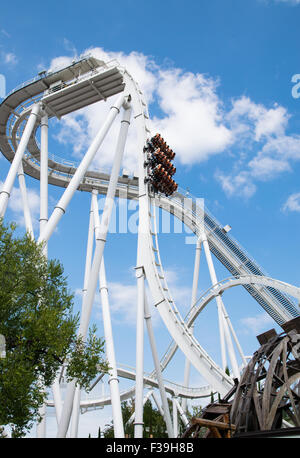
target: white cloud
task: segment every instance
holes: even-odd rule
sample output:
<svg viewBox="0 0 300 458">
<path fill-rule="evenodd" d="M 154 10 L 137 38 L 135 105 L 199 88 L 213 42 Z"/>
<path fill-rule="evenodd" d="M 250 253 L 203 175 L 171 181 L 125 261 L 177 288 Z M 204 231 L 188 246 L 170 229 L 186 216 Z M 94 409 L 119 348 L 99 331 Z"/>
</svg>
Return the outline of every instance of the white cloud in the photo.
<svg viewBox="0 0 300 458">
<path fill-rule="evenodd" d="M 268 180 L 273 179 L 283 172 L 292 172 L 292 162 L 300 160 L 300 136 L 296 135 L 287 136 L 283 134 L 277 137 L 270 137 L 261 149 L 248 164 L 248 169 L 251 177 L 260 180 Z"/>
<path fill-rule="evenodd" d="M 285 135 L 281 135 L 280 137 L 274 138 L 269 139 L 262 149 L 262 155 L 267 156 L 272 156 L 272 155 L 276 158 L 280 159 L 295 160 L 295 161 L 300 160 L 300 135 L 291 135 L 289 136 Z"/>
<path fill-rule="evenodd" d="M 291 169 L 289 163 L 285 160 L 281 160 L 263 156 L 261 157 L 257 156 L 252 160 L 248 164 L 250 168 L 252 177 L 259 179 L 266 180 L 270 178 L 274 178 L 277 175 L 285 171 L 290 171 Z"/>
<path fill-rule="evenodd" d="M 4 56 L 4 60 L 6 64 L 10 64 L 15 65 L 18 61 L 18 60 L 15 54 L 13 53 L 6 53 Z"/>
<path fill-rule="evenodd" d="M 153 132 L 159 131 L 166 138 L 176 153 L 177 160 L 184 164 L 189 164 L 203 161 L 215 154 L 222 152 L 232 141 L 231 133 L 223 121 L 222 104 L 216 93 L 217 82 L 201 74 L 185 73 L 179 69 L 172 69 L 166 70 L 159 68 L 151 58 L 135 51 L 127 55 L 121 52 L 107 52 L 100 48 L 93 48 L 86 51 L 101 60 L 108 61 L 115 59 L 131 73 L 139 84 L 151 110 L 151 103 L 158 104 L 162 112 L 161 118 L 155 117 L 150 121 Z M 77 158 L 81 157 L 106 117 L 110 104 L 100 102 L 68 115 L 62 119 L 62 127 L 56 138 L 62 143 L 71 142 L 74 146 L 73 155 Z M 113 149 L 118 131 L 118 127 L 114 123 L 99 152 L 93 163 L 93 167 L 100 168 L 111 165 L 113 156 Z M 135 149 L 136 135 L 134 128 L 130 128 L 124 159 L 124 167 L 133 172 L 136 168 L 136 153 Z M 51 62 L 50 69 L 54 70 L 69 64 L 71 59 L 64 56 L 56 58 Z"/>
<path fill-rule="evenodd" d="M 10 52 L 1 51 L 0 53 L 1 59 L 4 63 L 5 64 L 9 66 L 14 66 L 18 63 L 18 59 L 16 55 L 14 53 Z M 3 34 L 3 31 L 2 32 Z"/>
<path fill-rule="evenodd" d="M 290 116 L 285 108 L 275 103 L 269 107 L 256 103 L 246 96 L 242 96 L 232 101 L 232 107 L 226 111 L 217 91 L 219 81 L 202 74 L 196 74 L 172 67 L 167 69 L 158 66 L 152 58 L 141 53 L 133 52 L 126 54 L 122 52 L 110 52 L 99 47 L 86 50 L 83 54 L 91 54 L 101 60 L 107 62 L 115 59 L 130 72 L 139 84 L 149 106 L 150 115 L 152 106 L 159 107 L 160 115 L 150 117 L 150 126 L 153 134 L 159 131 L 176 152 L 176 162 L 185 165 L 191 165 L 202 162 L 216 155 L 229 151 L 236 158 L 231 172 L 217 171 L 214 175 L 228 196 L 240 195 L 247 198 L 255 194 L 257 187 L 256 181 L 271 180 L 283 173 L 292 171 L 292 161 L 300 160 L 300 135 L 285 135 Z M 88 147 L 103 123 L 109 111 L 110 101 L 106 103 L 100 102 L 89 106 L 63 117 L 55 137 L 61 145 L 71 145 L 74 160 L 81 160 Z M 90 166 L 91 169 L 108 170 L 112 165 L 119 128 L 119 123 L 114 123 Z M 136 133 L 133 122 L 128 135 L 122 166 L 132 172 L 137 170 L 136 151 Z M 71 63 L 72 57 L 61 56 L 52 60 L 50 70 L 58 69 Z M 234 153 L 239 148 L 241 153 Z"/>
<path fill-rule="evenodd" d="M 130 325 L 135 326 L 136 322 L 137 289 L 136 285 L 136 281 L 134 278 L 134 282 L 127 284 L 120 282 L 108 282 L 109 299 L 112 317 L 115 322 L 122 322 Z M 164 273 L 172 296 L 177 306 L 186 310 L 190 303 L 190 297 L 191 293 L 190 288 L 180 285 L 178 274 L 174 269 L 166 269 Z M 151 298 L 151 294 L 147 287 L 147 294 L 150 312 L 151 312 L 153 325 L 158 325 L 161 321 L 157 309 L 152 307 Z"/>
<path fill-rule="evenodd" d="M 23 211 L 23 206 L 21 192 L 19 188 L 14 187 L 12 191 L 11 196 L 9 200 L 9 206 L 11 210 L 15 213 L 22 213 Z M 30 188 L 27 188 L 28 200 L 29 207 L 33 214 L 33 216 L 37 216 L 39 211 L 39 196 L 38 192 Z"/>
<path fill-rule="evenodd" d="M 123 284 L 120 282 L 108 282 L 109 299 L 111 308 L 111 311 L 114 321 L 122 322 L 131 325 L 135 326 L 136 320 L 137 289 L 135 283 L 131 284 Z"/>
<path fill-rule="evenodd" d="M 256 140 L 260 140 L 264 136 L 268 136 L 274 134 L 278 136 L 283 134 L 286 126 L 288 122 L 289 117 L 285 108 L 281 107 L 273 108 L 267 110 L 265 109 L 263 114 L 258 118 L 255 128 L 255 136 Z"/>
<path fill-rule="evenodd" d="M 8 208 L 12 211 L 13 215 L 12 216 L 12 220 L 22 227 L 25 227 L 23 207 L 23 202 L 21 192 L 19 187 L 13 187 L 10 197 L 8 201 Z M 39 214 L 40 206 L 39 193 L 35 190 L 31 188 L 27 187 L 28 202 L 32 220 L 33 227 L 37 227 L 39 220 Z M 0 190 L 3 186 L 3 182 L 0 181 Z"/>
<path fill-rule="evenodd" d="M 157 93 L 159 97 L 159 104 L 165 115 L 161 118 L 153 117 L 153 130 L 160 131 L 172 146 L 177 155 L 177 159 L 184 164 L 191 164 L 203 161 L 216 154 L 224 151 L 232 142 L 232 136 L 230 131 L 223 122 L 222 104 L 216 93 L 217 82 L 200 74 L 185 73 L 178 69 L 160 71 L 157 89 Z"/>
<path fill-rule="evenodd" d="M 232 102 L 232 108 L 227 115 L 227 119 L 230 121 L 233 131 L 240 134 L 243 130 L 252 136 L 255 141 L 258 141 L 271 135 L 282 135 L 288 122 L 289 116 L 285 108 L 274 104 L 274 107 L 268 109 L 261 104 L 256 104 L 248 97 L 242 96 Z"/>
<path fill-rule="evenodd" d="M 71 65 L 73 58 L 74 57 L 63 56 L 53 58 L 48 69 L 49 72 L 54 72 L 59 70 L 67 66 Z"/>
<path fill-rule="evenodd" d="M 180 277 L 180 268 L 166 268 L 164 271 L 168 287 L 177 307 L 184 317 L 187 311 L 190 306 L 191 296 L 192 291 L 190 286 L 186 286 L 182 285 L 182 281 Z"/>
<path fill-rule="evenodd" d="M 223 189 L 228 196 L 239 195 L 246 197 L 251 197 L 256 191 L 255 181 L 264 181 L 271 180 L 283 173 L 292 171 L 292 162 L 300 160 L 300 136 L 296 135 L 286 135 L 286 130 L 290 116 L 285 108 L 275 104 L 270 108 L 267 108 L 261 104 L 256 104 L 247 97 L 244 96 L 232 102 L 232 108 L 227 115 L 235 140 L 235 147 L 242 146 L 242 152 L 239 157 L 235 162 L 233 169 L 230 173 L 219 172 L 215 174 L 215 178 L 219 181 Z"/>
<path fill-rule="evenodd" d="M 73 145 L 73 155 L 75 159 L 80 159 L 82 156 L 82 151 L 85 151 L 90 142 L 87 132 L 87 123 L 85 118 L 77 114 L 71 114 L 64 117 L 62 121 L 63 127 L 57 134 L 53 135 L 56 140 L 61 144 L 66 145 L 70 144 Z M 74 141 L 74 136 L 76 136 L 76 141 Z"/>
<path fill-rule="evenodd" d="M 300 192 L 296 193 L 294 193 L 289 196 L 282 208 L 283 211 L 291 211 L 300 212 Z"/>
<path fill-rule="evenodd" d="M 246 171 L 242 171 L 237 174 L 226 175 L 219 171 L 215 172 L 215 178 L 220 184 L 225 193 L 229 196 L 237 196 L 246 198 L 250 198 L 256 191 L 256 187 L 251 178 L 250 174 Z"/>
<path fill-rule="evenodd" d="M 241 324 L 245 327 L 244 331 L 247 333 L 255 334 L 256 335 L 269 329 L 271 327 L 270 326 L 274 325 L 274 321 L 270 315 L 265 312 L 258 314 L 253 317 L 249 317 L 241 319 Z"/>
<path fill-rule="evenodd" d="M 108 282 L 107 286 L 108 290 L 109 303 L 110 307 L 111 319 L 114 323 L 123 323 L 127 325 L 135 326 L 136 320 L 136 314 L 137 294 L 136 283 Z M 101 302 L 101 297 L 98 288 L 95 295 L 94 306 L 97 317 L 102 319 Z M 76 289 L 75 294 L 82 297 L 82 289 Z"/>
<path fill-rule="evenodd" d="M 77 58 L 78 52 L 77 54 L 77 50 L 75 46 L 71 41 L 66 38 L 65 37 L 63 41 L 65 49 L 69 52 L 71 52 L 74 57 Z"/>
<path fill-rule="evenodd" d="M 275 0 L 276 3 L 284 3 L 289 4 L 294 6 L 300 4 L 300 0 Z"/>
<path fill-rule="evenodd" d="M 11 36 L 6 30 L 2 28 L 1 31 L 2 34 L 8 38 L 12 37 Z"/>
<path fill-rule="evenodd" d="M 111 105 L 110 100 L 106 103 L 101 102 L 89 106 L 63 117 L 61 127 L 55 138 L 61 143 L 73 145 L 73 155 L 77 160 L 82 158 L 88 147 L 106 118 Z M 139 53 L 133 52 L 128 55 L 121 53 L 113 53 L 107 52 L 100 48 L 94 48 L 86 51 L 85 53 L 90 53 L 95 57 L 106 62 L 116 59 L 132 73 L 139 82 L 141 88 L 147 99 L 151 100 L 155 84 L 155 77 L 148 68 L 153 64 L 149 58 Z M 114 123 L 104 141 L 99 152 L 96 156 L 91 167 L 95 169 L 105 169 L 113 163 L 114 150 L 119 129 L 118 123 Z M 131 171 L 136 170 L 136 153 L 135 149 L 136 135 L 134 128 L 130 128 L 124 156 L 123 166 Z M 55 58 L 50 65 L 50 70 L 56 70 L 70 64 L 73 58 L 63 57 Z"/>
<path fill-rule="evenodd" d="M 137 288 L 135 278 L 132 274 L 132 281 L 126 283 L 124 282 L 113 282 L 108 281 L 108 292 L 110 308 L 111 318 L 114 323 L 121 323 L 132 326 L 136 325 Z M 191 288 L 181 285 L 179 275 L 176 269 L 168 268 L 164 271 L 170 291 L 178 309 L 182 311 L 184 317 L 189 306 L 190 306 Z M 161 321 L 159 314 L 156 308 L 152 307 L 151 294 L 147 286 L 146 290 L 153 324 L 156 327 Z M 102 319 L 101 304 L 101 299 L 99 291 L 97 289 L 94 302 L 95 310 L 98 317 Z M 78 287 L 75 291 L 75 295 L 82 298 L 82 289 Z M 133 267 L 129 270 L 133 273 Z"/>
</svg>

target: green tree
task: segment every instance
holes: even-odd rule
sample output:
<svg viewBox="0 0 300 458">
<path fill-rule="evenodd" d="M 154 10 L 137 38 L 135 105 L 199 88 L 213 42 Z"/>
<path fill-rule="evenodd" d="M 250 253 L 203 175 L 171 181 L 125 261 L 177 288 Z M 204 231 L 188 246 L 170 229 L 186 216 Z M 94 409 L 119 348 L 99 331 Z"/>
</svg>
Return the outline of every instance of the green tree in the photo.
<svg viewBox="0 0 300 458">
<path fill-rule="evenodd" d="M 166 426 L 165 422 L 157 408 L 153 408 L 151 401 L 147 400 L 144 406 L 143 416 L 144 428 L 144 437 L 163 438 L 167 438 Z M 124 428 L 124 432 L 126 437 L 134 437 L 134 426 L 133 422 L 128 423 L 128 421 L 134 412 L 135 408 L 133 399 L 130 401 L 123 401 L 121 404 L 122 413 Z M 105 438 L 113 438 L 114 436 L 113 424 L 107 428 L 103 432 Z"/>
<path fill-rule="evenodd" d="M 121 404 L 121 408 L 124 427 L 124 432 L 127 437 L 133 437 L 134 431 L 134 427 L 132 422 L 128 423 L 129 420 L 134 411 L 134 401 L 132 400 L 130 401 L 123 401 Z M 103 432 L 104 439 L 105 438 L 114 438 L 114 435 L 113 422 L 111 422 L 111 425 L 106 428 Z"/>
<path fill-rule="evenodd" d="M 73 295 L 69 292 L 66 279 L 63 274 L 63 266 L 56 260 L 47 260 L 42 253 L 42 245 L 35 242 L 29 236 L 15 237 L 15 225 L 5 226 L 0 221 L 0 332 L 6 339 L 6 357 L 0 359 L 0 425 L 11 425 L 14 437 L 22 437 L 32 426 L 33 422 L 40 419 L 38 411 L 45 400 L 47 388 L 51 386 L 57 373 L 63 362 L 68 361 L 67 379 L 75 378 L 80 386 L 88 390 L 89 384 L 99 371 L 107 372 L 108 366 L 102 357 L 104 342 L 95 336 L 96 329 L 92 328 L 86 342 L 76 336 L 80 317 L 73 314 Z"/>
</svg>

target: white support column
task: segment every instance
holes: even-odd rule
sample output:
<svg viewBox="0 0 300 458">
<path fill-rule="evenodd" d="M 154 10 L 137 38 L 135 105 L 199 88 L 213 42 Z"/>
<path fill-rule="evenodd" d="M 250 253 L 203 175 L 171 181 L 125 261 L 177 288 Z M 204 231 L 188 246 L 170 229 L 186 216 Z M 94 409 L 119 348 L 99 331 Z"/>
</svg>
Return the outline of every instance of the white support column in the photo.
<svg viewBox="0 0 300 458">
<path fill-rule="evenodd" d="M 8 202 L 13 186 L 19 168 L 31 134 L 33 130 L 37 120 L 40 110 L 40 106 L 38 103 L 33 105 L 31 112 L 16 152 L 0 194 L 0 218 L 3 218 L 5 214 Z"/>
<path fill-rule="evenodd" d="M 194 271 L 193 278 L 192 294 L 191 299 L 191 308 L 193 307 L 196 302 L 197 298 L 198 285 L 199 275 L 200 264 L 201 248 L 201 240 L 202 239 L 198 238 L 196 246 L 195 255 Z"/>
<path fill-rule="evenodd" d="M 226 321 L 224 313 L 225 308 L 221 297 L 218 295 L 216 299 L 218 309 L 219 325 L 220 334 L 221 340 L 221 349 L 223 368 L 225 371 L 226 366 L 225 339 L 227 343 L 228 348 L 228 352 L 232 368 L 233 373 L 235 378 L 239 378 L 240 375 L 236 358 L 230 334 L 227 322 Z M 218 283 L 212 259 L 207 238 L 205 233 L 203 233 L 202 236 L 203 245 L 205 252 L 210 274 L 211 280 L 213 285 Z"/>
<path fill-rule="evenodd" d="M 153 396 L 154 393 L 152 389 L 150 389 L 146 394 L 144 397 L 143 402 L 143 406 L 144 406 L 148 399 L 152 396 Z M 135 416 L 135 412 L 133 412 L 133 413 L 129 419 L 126 424 L 127 425 L 131 424 L 134 420 Z"/>
<path fill-rule="evenodd" d="M 104 258 L 102 257 L 99 280 L 100 282 L 100 289 L 102 308 L 104 328 L 104 333 L 106 348 L 107 359 L 110 367 L 108 384 L 110 388 L 113 419 L 114 435 L 115 438 L 124 438 L 124 429 L 122 415 L 119 385 L 119 380 L 117 372 L 117 368 L 114 349 L 113 337 L 108 296 L 108 291 L 105 272 Z"/>
<path fill-rule="evenodd" d="M 95 235 L 94 230 L 94 222 L 93 199 L 93 195 L 95 192 L 93 189 L 91 197 L 91 204 L 90 208 L 89 221 L 88 236 L 87 245 L 86 256 L 85 269 L 83 287 L 82 291 L 83 295 L 84 296 L 87 290 L 89 277 L 90 275 L 92 263 L 93 248 Z"/>
<path fill-rule="evenodd" d="M 88 284 L 87 291 L 85 296 L 83 305 L 84 311 L 80 325 L 79 332 L 84 338 L 88 329 L 90 315 L 98 280 L 99 272 L 107 234 L 109 227 L 116 189 L 123 155 L 130 121 L 131 110 L 127 108 L 124 112 L 124 116 L 122 121 L 115 155 L 108 188 L 107 192 L 99 230 L 97 233 L 97 238 L 95 251 Z"/>
<path fill-rule="evenodd" d="M 34 239 L 34 235 L 31 216 L 30 211 L 28 200 L 28 196 L 26 186 L 24 172 L 22 162 L 20 162 L 18 173 L 19 186 L 21 193 L 23 208 L 24 217 L 26 232 L 30 235 L 32 239 Z"/>
<path fill-rule="evenodd" d="M 242 349 L 235 332 L 228 314 L 225 308 L 224 304 L 223 303 L 223 308 L 224 316 L 228 324 L 229 329 L 233 337 L 240 355 L 244 365 L 245 367 L 247 364 L 247 362 L 244 354 Z"/>
<path fill-rule="evenodd" d="M 59 381 L 59 374 L 58 374 L 55 379 L 52 385 L 52 391 L 55 409 L 57 426 L 59 423 L 60 418 L 62 411 L 62 401 L 60 388 Z"/>
<path fill-rule="evenodd" d="M 41 141 L 40 164 L 40 228 L 40 235 L 47 223 L 48 217 L 48 116 L 43 113 L 41 120 Z M 57 420 L 58 421 L 62 408 L 62 404 L 58 379 L 56 378 L 52 386 L 52 388 Z M 43 405 L 39 412 L 42 417 L 41 421 L 37 426 L 37 437 L 40 438 L 45 437 L 46 431 L 46 405 Z M 47 258 L 48 251 L 47 242 L 45 242 L 43 249 L 43 253 Z M 20 165 L 22 165 L 21 161 Z"/>
<path fill-rule="evenodd" d="M 139 219 L 138 232 L 137 255 L 136 273 L 137 283 L 137 308 L 136 331 L 136 384 L 135 407 L 136 411 L 134 437 L 139 438 L 143 438 L 143 407 L 142 403 L 143 395 L 143 369 L 144 347 L 144 310 L 145 288 L 144 255 L 147 251 L 149 244 L 148 237 L 150 224 L 149 217 L 149 200 L 147 187 L 144 178 L 145 176 L 143 148 L 146 140 L 146 119 L 145 112 L 142 105 L 142 101 L 137 97 L 137 93 L 134 90 L 133 99 L 133 103 L 135 107 L 135 112 L 136 126 L 138 134 L 137 142 L 138 152 L 139 200 Z"/>
<path fill-rule="evenodd" d="M 103 318 L 105 344 L 108 363 L 110 367 L 109 376 L 109 381 L 108 381 L 110 389 L 112 410 L 113 419 L 114 435 L 115 438 L 124 438 L 124 428 L 122 415 L 119 385 L 119 380 L 117 372 L 117 367 L 114 348 L 113 334 L 112 330 L 108 292 L 105 269 L 104 256 L 102 256 L 99 277 L 100 290 Z M 93 193 L 92 198 L 94 218 L 95 235 L 100 228 L 100 222 L 97 198 L 97 194 Z"/>
<path fill-rule="evenodd" d="M 94 235 L 94 223 L 93 200 L 93 193 L 96 191 L 92 191 L 91 204 L 90 208 L 89 221 L 88 235 L 86 255 L 85 270 L 83 286 L 82 293 L 82 298 L 84 298 L 87 288 L 88 281 L 90 273 L 91 267 L 93 249 Z M 78 434 L 79 419 L 80 407 L 80 403 L 81 393 L 80 386 L 76 385 L 72 414 L 71 429 L 71 437 L 76 438 Z"/>
<path fill-rule="evenodd" d="M 168 437 L 173 438 L 171 437 L 176 437 L 173 430 L 171 417 L 167 400 L 167 398 L 163 381 L 160 363 L 157 351 L 150 312 L 149 307 L 146 296 L 145 297 L 145 318 L 149 339 L 156 373 L 156 377 L 158 382 L 162 405 L 164 413 L 164 417 L 166 424 L 168 433 Z"/>
<path fill-rule="evenodd" d="M 176 405 L 182 421 L 183 422 L 185 427 L 187 427 L 189 423 L 189 422 L 177 398 L 173 398 L 173 399 Z"/>
<path fill-rule="evenodd" d="M 153 390 L 152 397 L 162 417 L 164 417 L 164 412 L 155 392 Z"/>
<path fill-rule="evenodd" d="M 148 392 L 146 394 L 144 398 L 143 402 L 144 406 L 145 404 L 149 398 L 153 395 L 153 390 L 151 387 Z"/>
<path fill-rule="evenodd" d="M 85 339 L 87 334 L 92 307 L 96 291 L 100 267 L 110 221 L 114 200 L 115 192 L 119 175 L 121 163 L 124 151 L 130 119 L 131 108 L 124 109 L 124 117 L 122 121 L 119 135 L 112 169 L 103 212 L 92 265 L 86 293 L 83 299 L 83 312 L 81 318 L 78 334 Z M 61 420 L 59 425 L 57 437 L 65 437 L 68 427 L 72 410 L 73 401 L 76 381 L 72 381 L 68 386 Z"/>
<path fill-rule="evenodd" d="M 176 397 L 175 394 L 172 398 L 173 414 L 173 421 L 174 437 L 177 438 L 178 436 L 178 420 L 177 405 L 175 401 L 176 401 Z"/>
<path fill-rule="evenodd" d="M 219 294 L 216 298 L 218 314 L 220 339 L 221 347 L 222 367 L 225 371 L 227 365 L 226 360 L 226 355 L 224 335 L 223 317 L 222 306 L 222 302 Z M 209 246 L 205 232 L 202 232 L 201 237 L 204 249 L 209 270 L 211 281 L 213 285 L 217 283 L 217 279 L 210 251 Z"/>
<path fill-rule="evenodd" d="M 119 112 L 124 100 L 124 96 L 122 93 L 114 106 L 113 105 L 105 122 L 99 131 L 77 169 L 64 193 L 55 208 L 41 236 L 41 240 L 48 240 L 52 234 L 62 216 L 65 212 L 68 205 L 79 185 L 90 164 L 103 141 L 113 122 Z"/>
<path fill-rule="evenodd" d="M 229 329 L 225 314 L 224 313 L 224 305 L 222 300 L 221 298 L 222 304 L 222 312 L 224 331 L 225 337 L 227 345 L 230 362 L 231 362 L 231 366 L 234 377 L 239 379 L 240 375 L 237 361 Z"/>
<path fill-rule="evenodd" d="M 75 389 L 74 399 L 72 413 L 71 422 L 71 426 L 70 437 L 73 438 L 77 438 L 78 434 L 80 408 L 81 390 L 79 385 L 77 385 Z"/>
<path fill-rule="evenodd" d="M 46 404 L 43 404 L 39 409 L 39 415 L 41 416 L 41 420 L 38 424 L 37 422 L 36 431 L 37 438 L 45 438 L 46 436 Z"/>
<path fill-rule="evenodd" d="M 143 267 L 136 267 L 137 289 L 137 310 L 136 333 L 136 376 L 135 399 L 135 411 L 134 434 L 134 438 L 143 438 L 143 393 L 144 387 L 143 383 L 144 367 L 144 313 L 145 291 L 145 276 Z"/>
<path fill-rule="evenodd" d="M 40 221 L 40 235 L 41 235 L 48 222 L 48 116 L 44 113 L 41 119 L 41 140 L 40 163 Z M 46 241 L 44 247 L 44 253 L 46 257 L 48 250 Z"/>
<path fill-rule="evenodd" d="M 193 280 L 192 290 L 191 303 L 190 308 L 192 308 L 197 300 L 197 296 L 199 276 L 200 263 L 201 247 L 201 240 L 202 239 L 198 238 L 196 246 L 194 267 Z M 189 359 L 187 358 L 185 359 L 184 380 L 184 386 L 189 386 L 190 370 L 191 365 Z M 184 411 L 186 411 L 187 405 L 187 399 L 183 397 L 182 402 L 182 407 Z M 193 332 L 194 324 L 190 329 L 192 334 Z"/>
<path fill-rule="evenodd" d="M 48 222 L 48 117 L 46 113 L 41 113 L 41 139 L 40 162 L 40 216 L 39 220 L 40 226 L 40 235 Z M 55 408 L 57 422 L 58 424 L 62 409 L 62 402 L 60 389 L 59 382 L 59 376 L 58 374 L 52 385 L 52 390 Z M 45 241 L 43 249 L 43 253 L 47 258 L 48 252 L 48 245 Z"/>
</svg>

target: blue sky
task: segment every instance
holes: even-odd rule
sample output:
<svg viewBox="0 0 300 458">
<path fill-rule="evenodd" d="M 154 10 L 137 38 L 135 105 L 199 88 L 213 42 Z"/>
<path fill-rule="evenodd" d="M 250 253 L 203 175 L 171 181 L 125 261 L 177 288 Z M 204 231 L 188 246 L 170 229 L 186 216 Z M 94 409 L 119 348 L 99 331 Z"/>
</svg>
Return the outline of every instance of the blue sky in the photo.
<svg viewBox="0 0 300 458">
<path fill-rule="evenodd" d="M 74 57 L 91 50 L 96 57 L 118 58 L 139 82 L 148 100 L 152 127 L 162 133 L 176 152 L 177 182 L 197 197 L 203 197 L 208 208 L 222 224 L 231 224 L 233 235 L 272 277 L 298 285 L 300 272 L 298 257 L 299 250 L 300 188 L 299 180 L 300 162 L 300 100 L 292 97 L 292 76 L 300 73 L 299 36 L 300 1 L 255 0 L 147 1 L 124 0 L 111 3 L 87 0 L 84 5 L 68 1 L 47 5 L 37 1 L 23 2 L 16 0 L 13 7 L 7 2 L 1 5 L 0 28 L 0 74 L 5 75 L 7 92 L 36 75 L 41 70 L 67 65 Z M 135 234 L 110 234 L 105 254 L 107 273 L 110 289 L 118 362 L 134 365 L 135 355 L 134 300 Z M 80 192 L 74 199 L 49 244 L 49 256 L 58 258 L 63 262 L 71 289 L 78 292 L 82 289 L 90 196 Z M 100 103 L 69 116 L 60 123 L 51 120 L 50 152 L 62 157 L 79 162 L 105 112 Z M 185 244 L 184 234 L 162 234 L 160 238 L 162 257 L 174 295 L 184 315 L 188 307 L 192 281 L 194 246 Z M 255 335 L 274 326 L 272 322 L 243 290 L 238 289 L 224 295 L 224 301 L 246 354 L 252 354 L 257 347 Z M 200 343 L 220 363 L 220 355 L 216 343 L 216 311 L 213 303 L 210 309 L 197 324 Z M 38 217 L 38 183 L 27 177 L 36 232 Z M 17 182 L 6 218 L 17 220 L 22 225 Z M 110 137 L 93 165 L 107 169 L 111 164 Z M 177 382 L 181 382 L 183 359 L 179 355 L 166 376 Z M 155 324 L 162 353 L 170 340 L 156 314 Z M 204 256 L 200 276 L 199 293 L 210 285 Z M 133 169 L 135 161 L 130 149 L 134 139 L 132 135 L 123 165 Z M 102 325 L 100 303 L 96 301 L 93 317 L 101 333 Z M 8 168 L 7 161 L 3 157 L 0 161 L 0 180 L 4 181 Z M 50 203 L 51 209 L 61 194 L 61 190 L 51 188 Z M 110 413 L 98 412 L 94 424 L 103 421 L 107 424 Z M 229 274 L 216 262 L 218 279 L 226 278 Z M 152 370 L 152 362 L 146 349 L 146 370 Z M 192 372 L 192 383 L 196 386 L 199 381 L 198 375 Z M 79 292 L 75 298 L 76 309 L 81 305 Z M 90 423 L 85 427 L 97 429 Z M 83 435 L 87 432 L 81 424 Z M 134 206 L 128 210 L 134 214 Z"/>
</svg>

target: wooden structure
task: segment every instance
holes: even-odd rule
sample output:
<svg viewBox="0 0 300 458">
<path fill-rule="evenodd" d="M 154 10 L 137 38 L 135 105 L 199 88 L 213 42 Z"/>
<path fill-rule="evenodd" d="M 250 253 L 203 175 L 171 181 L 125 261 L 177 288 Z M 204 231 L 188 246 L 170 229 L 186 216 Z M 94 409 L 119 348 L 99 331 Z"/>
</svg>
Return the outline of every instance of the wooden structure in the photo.
<svg viewBox="0 0 300 458">
<path fill-rule="evenodd" d="M 235 424 L 238 432 L 259 431 L 281 429 L 284 417 L 293 426 L 300 427 L 300 319 L 296 318 L 281 326 L 287 331 L 279 336 L 273 329 L 257 337 L 261 345 L 245 369 L 236 390 L 231 411 L 231 419 Z"/>
<path fill-rule="evenodd" d="M 242 373 L 240 380 L 235 379 L 235 385 L 220 403 L 207 405 L 200 418 L 193 418 L 189 427 L 182 437 L 199 437 L 200 428 L 204 426 L 208 428 L 204 437 L 236 437 L 261 431 L 284 431 L 283 426 L 293 428 L 298 431 L 300 427 L 300 317 L 285 323 L 281 326 L 285 332 L 279 335 L 272 329 L 256 337 L 261 346 L 254 354 L 251 360 Z"/>
<path fill-rule="evenodd" d="M 235 425 L 231 424 L 230 418 L 230 414 L 231 404 L 225 403 L 219 403 L 209 404 L 203 412 L 200 418 L 192 417 L 190 426 L 181 437 L 191 437 L 196 438 L 200 437 L 215 438 L 230 438 L 235 430 Z M 205 427 L 207 430 L 203 433 L 201 433 L 201 428 Z"/>
</svg>

